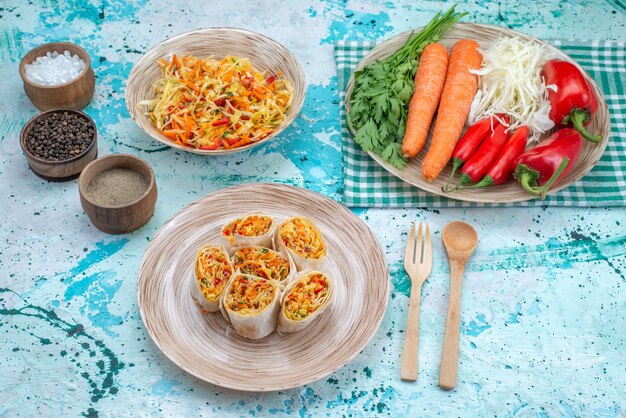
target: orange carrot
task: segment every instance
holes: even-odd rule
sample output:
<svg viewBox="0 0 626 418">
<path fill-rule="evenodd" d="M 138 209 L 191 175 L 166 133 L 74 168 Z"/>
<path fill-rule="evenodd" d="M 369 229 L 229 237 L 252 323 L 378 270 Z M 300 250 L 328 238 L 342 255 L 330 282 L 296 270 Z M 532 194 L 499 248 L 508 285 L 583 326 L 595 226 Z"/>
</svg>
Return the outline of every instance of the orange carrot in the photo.
<svg viewBox="0 0 626 418">
<path fill-rule="evenodd" d="M 473 40 L 465 39 L 457 42 L 451 50 L 448 71 L 439 106 L 438 116 L 435 125 L 432 141 L 428 152 L 422 164 L 422 171 L 424 178 L 428 181 L 433 181 L 438 176 L 450 159 L 465 124 L 472 102 L 477 90 L 478 80 L 476 75 L 470 73 L 469 69 L 478 69 L 482 62 L 482 56 L 478 50 L 479 44 Z"/>
<path fill-rule="evenodd" d="M 167 137 L 173 140 L 176 140 L 177 135 L 177 131 L 169 130 L 163 130 L 162 133 Z"/>
<path fill-rule="evenodd" d="M 232 148 L 237 148 L 246 145 L 251 142 L 250 139 L 243 139 L 232 145 Z"/>
<path fill-rule="evenodd" d="M 251 94 L 259 100 L 263 100 L 265 98 L 264 95 L 256 90 L 253 90 Z"/>
<path fill-rule="evenodd" d="M 444 45 L 437 43 L 432 43 L 423 50 L 415 77 L 415 88 L 409 106 L 406 129 L 402 147 L 402 152 L 405 158 L 415 157 L 423 147 L 426 141 L 431 123 L 443 90 L 448 64 L 448 52 Z"/>
</svg>

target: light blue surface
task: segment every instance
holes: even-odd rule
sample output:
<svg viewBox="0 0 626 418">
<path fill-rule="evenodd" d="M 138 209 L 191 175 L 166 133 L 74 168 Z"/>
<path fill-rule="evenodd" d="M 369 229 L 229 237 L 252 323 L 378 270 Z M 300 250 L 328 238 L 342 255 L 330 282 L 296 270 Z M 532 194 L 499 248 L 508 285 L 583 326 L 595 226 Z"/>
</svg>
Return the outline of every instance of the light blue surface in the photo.
<svg viewBox="0 0 626 418">
<path fill-rule="evenodd" d="M 427 22 L 435 12 L 450 6 L 442 2 L 312 1 L 237 2 L 105 1 L 79 2 L 51 0 L 27 2 L 0 2 L 0 193 L 4 215 L 0 221 L 0 416 L 190 416 L 200 414 L 226 416 L 369 416 L 609 416 L 626 416 L 626 209 L 564 209 L 355 210 L 374 231 L 387 255 L 393 288 L 384 322 L 373 340 L 356 359 L 328 378 L 302 388 L 275 393 L 254 394 L 235 392 L 203 383 L 179 370 L 156 348 L 143 326 L 136 303 L 136 274 L 148 241 L 162 223 L 190 202 L 208 193 L 232 185 L 257 181 L 272 181 L 300 185 L 340 200 L 342 190 L 337 93 L 331 42 L 337 39 L 382 39 Z M 280 137 L 252 151 L 229 157 L 209 158 L 174 151 L 147 137 L 131 120 L 124 104 L 124 82 L 134 62 L 151 46 L 176 33 L 208 26 L 238 26 L 267 34 L 291 49 L 304 67 L 309 85 L 303 113 Z M 120 237 L 107 235 L 92 227 L 80 206 L 76 182 L 48 183 L 30 173 L 17 141 L 21 127 L 36 111 L 24 94 L 17 69 L 20 58 L 35 45 L 60 39 L 76 42 L 89 51 L 97 78 L 96 96 L 86 111 L 98 124 L 100 154 L 127 152 L 144 158 L 153 166 L 160 191 L 155 216 L 142 230 Z M 411 221 L 427 220 L 434 232 L 454 218 L 474 224 L 481 240 L 466 274 L 462 298 L 459 383 L 455 391 L 445 392 L 436 387 L 448 293 L 448 266 L 439 237 L 435 232 L 433 273 L 422 291 L 419 382 L 400 383 L 399 364 L 410 284 L 401 266 L 405 235 Z M 511 0 L 461 1 L 457 9 L 471 12 L 465 20 L 508 26 L 542 38 L 624 39 L 626 8 L 619 0 L 519 2 Z"/>
</svg>

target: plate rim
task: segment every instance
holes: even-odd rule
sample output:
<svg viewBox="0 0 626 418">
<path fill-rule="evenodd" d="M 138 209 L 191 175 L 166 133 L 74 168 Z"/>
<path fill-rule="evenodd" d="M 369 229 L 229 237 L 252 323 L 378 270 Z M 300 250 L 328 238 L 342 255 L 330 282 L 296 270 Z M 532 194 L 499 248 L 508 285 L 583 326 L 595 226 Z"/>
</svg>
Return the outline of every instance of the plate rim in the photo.
<svg viewBox="0 0 626 418">
<path fill-rule="evenodd" d="M 452 28 L 459 26 L 467 28 L 472 28 L 492 30 L 499 30 L 501 34 L 528 39 L 545 46 L 551 51 L 556 52 L 559 58 L 564 58 L 578 67 L 582 72 L 586 79 L 599 94 L 598 100 L 600 107 L 606 108 L 606 120 L 602 122 L 607 125 L 607 134 L 597 146 L 601 147 L 598 158 L 582 170 L 581 174 L 570 182 L 559 184 L 548 192 L 548 195 L 552 195 L 575 184 L 588 174 L 596 165 L 604 154 L 610 138 L 611 130 L 610 114 L 604 93 L 595 81 L 581 65 L 562 50 L 543 40 L 534 36 L 512 29 L 495 25 L 470 22 L 457 22 Z M 513 203 L 539 199 L 539 196 L 533 196 L 527 193 L 518 197 L 510 198 L 481 198 L 482 194 L 476 193 L 476 198 L 472 194 L 468 196 L 455 193 L 445 193 L 438 189 L 424 189 L 418 181 L 407 178 L 409 176 L 402 176 L 402 171 L 394 167 L 372 151 L 366 153 L 380 166 L 389 173 L 403 182 L 424 192 L 458 201 L 474 203 L 503 204 Z M 409 36 L 417 31 L 422 30 L 423 25 L 403 32 L 389 38 L 375 45 L 359 62 L 354 68 L 346 85 L 344 104 L 346 116 L 350 108 L 349 101 L 354 85 L 354 73 L 364 67 L 364 63 L 369 56 L 386 45 L 401 38 Z M 354 136 L 347 123 L 346 128 L 353 141 Z M 494 187 L 490 190 L 494 192 Z"/>
<path fill-rule="evenodd" d="M 254 148 L 273 139 L 281 133 L 295 121 L 302 111 L 307 93 L 307 85 L 305 71 L 294 53 L 281 43 L 270 37 L 261 33 L 242 28 L 225 26 L 216 26 L 214 27 L 193 29 L 175 35 L 165 39 L 149 48 L 134 64 L 126 80 L 124 93 L 126 108 L 133 121 L 142 132 L 161 143 L 169 147 L 191 153 L 208 156 L 221 156 L 233 154 Z M 236 149 L 224 150 L 204 150 L 187 147 L 173 142 L 162 135 L 154 135 L 146 131 L 143 127 L 139 125 L 136 119 L 136 113 L 138 110 L 134 108 L 135 103 L 131 103 L 127 95 L 128 87 L 135 78 L 138 77 L 137 71 L 138 66 L 143 63 L 146 56 L 161 47 L 193 35 L 198 34 L 210 33 L 217 31 L 231 31 L 250 36 L 262 38 L 280 49 L 284 50 L 289 57 L 294 61 L 297 71 L 298 77 L 304 88 L 302 98 L 299 102 L 296 111 L 280 125 L 276 130 L 266 137 L 260 140 Z"/>
<path fill-rule="evenodd" d="M 386 259 L 384 251 L 379 241 L 366 223 L 348 208 L 339 202 L 321 193 L 306 188 L 288 184 L 265 182 L 247 183 L 229 187 L 215 191 L 195 200 L 181 209 L 166 221 L 162 225 L 152 237 L 144 252 L 137 276 L 137 302 L 143 325 L 154 344 L 158 347 L 162 354 L 178 367 L 198 379 L 222 388 L 247 392 L 272 392 L 300 387 L 322 379 L 344 367 L 365 349 L 380 329 L 388 307 L 391 290 L 391 285 L 389 265 Z M 371 334 L 355 349 L 340 362 L 337 366 L 311 378 L 302 381 L 297 384 L 270 387 L 255 385 L 233 385 L 223 382 L 218 379 L 211 379 L 190 370 L 184 365 L 175 360 L 167 350 L 162 347 L 158 338 L 154 335 L 146 320 L 145 305 L 142 296 L 142 286 L 148 278 L 148 274 L 142 274 L 146 260 L 146 256 L 157 240 L 172 223 L 176 221 L 177 217 L 185 211 L 190 210 L 193 206 L 203 204 L 212 197 L 227 190 L 245 189 L 253 187 L 267 187 L 290 192 L 296 190 L 329 202 L 347 213 L 349 219 L 361 224 L 370 236 L 376 245 L 375 250 L 383 264 L 385 273 L 384 292 L 383 308 L 379 316 L 376 320 Z"/>
</svg>

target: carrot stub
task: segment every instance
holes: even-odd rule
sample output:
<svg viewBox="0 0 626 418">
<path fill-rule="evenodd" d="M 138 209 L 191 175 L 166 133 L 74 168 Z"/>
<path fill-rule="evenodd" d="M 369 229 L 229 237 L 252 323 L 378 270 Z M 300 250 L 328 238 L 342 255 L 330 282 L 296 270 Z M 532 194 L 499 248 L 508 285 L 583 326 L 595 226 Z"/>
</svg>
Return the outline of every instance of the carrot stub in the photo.
<svg viewBox="0 0 626 418">
<path fill-rule="evenodd" d="M 421 150 L 426 142 L 430 126 L 441 96 L 445 81 L 448 64 L 448 52 L 444 45 L 437 43 L 431 43 L 422 51 L 414 82 L 415 88 L 409 106 L 406 129 L 402 147 L 402 153 L 405 158 L 415 157 Z"/>
<path fill-rule="evenodd" d="M 479 44 L 472 40 L 465 39 L 457 42 L 451 50 L 449 64 L 445 83 L 442 94 L 432 140 L 429 150 L 422 164 L 422 172 L 425 179 L 430 182 L 436 179 L 450 159 L 467 119 L 472 102 L 477 90 L 478 82 L 478 77 L 468 71 L 479 69 L 483 58 L 478 50 Z"/>
</svg>

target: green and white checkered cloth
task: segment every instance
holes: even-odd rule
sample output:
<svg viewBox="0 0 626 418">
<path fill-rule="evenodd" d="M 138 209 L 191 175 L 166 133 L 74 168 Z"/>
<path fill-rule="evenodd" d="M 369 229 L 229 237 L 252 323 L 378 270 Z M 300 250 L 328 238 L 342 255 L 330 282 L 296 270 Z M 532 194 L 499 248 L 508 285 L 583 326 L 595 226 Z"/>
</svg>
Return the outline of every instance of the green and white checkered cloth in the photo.
<svg viewBox="0 0 626 418">
<path fill-rule="evenodd" d="M 557 206 L 590 207 L 626 206 L 626 98 L 625 94 L 626 74 L 626 48 L 624 42 L 610 41 L 550 41 L 554 46 L 558 47 L 582 65 L 600 86 L 605 95 L 611 119 L 611 134 L 604 154 L 596 166 L 586 176 L 569 187 L 549 196 L 544 200 L 536 199 L 522 202 L 494 205 L 457 201 L 423 191 L 395 177 L 380 166 L 354 142 L 347 129 L 345 115 L 345 94 L 346 86 L 353 69 L 364 56 L 375 46 L 374 42 L 337 41 L 334 50 L 337 67 L 340 105 L 342 151 L 344 180 L 345 204 L 352 207 L 458 207 L 481 206 Z"/>
</svg>

